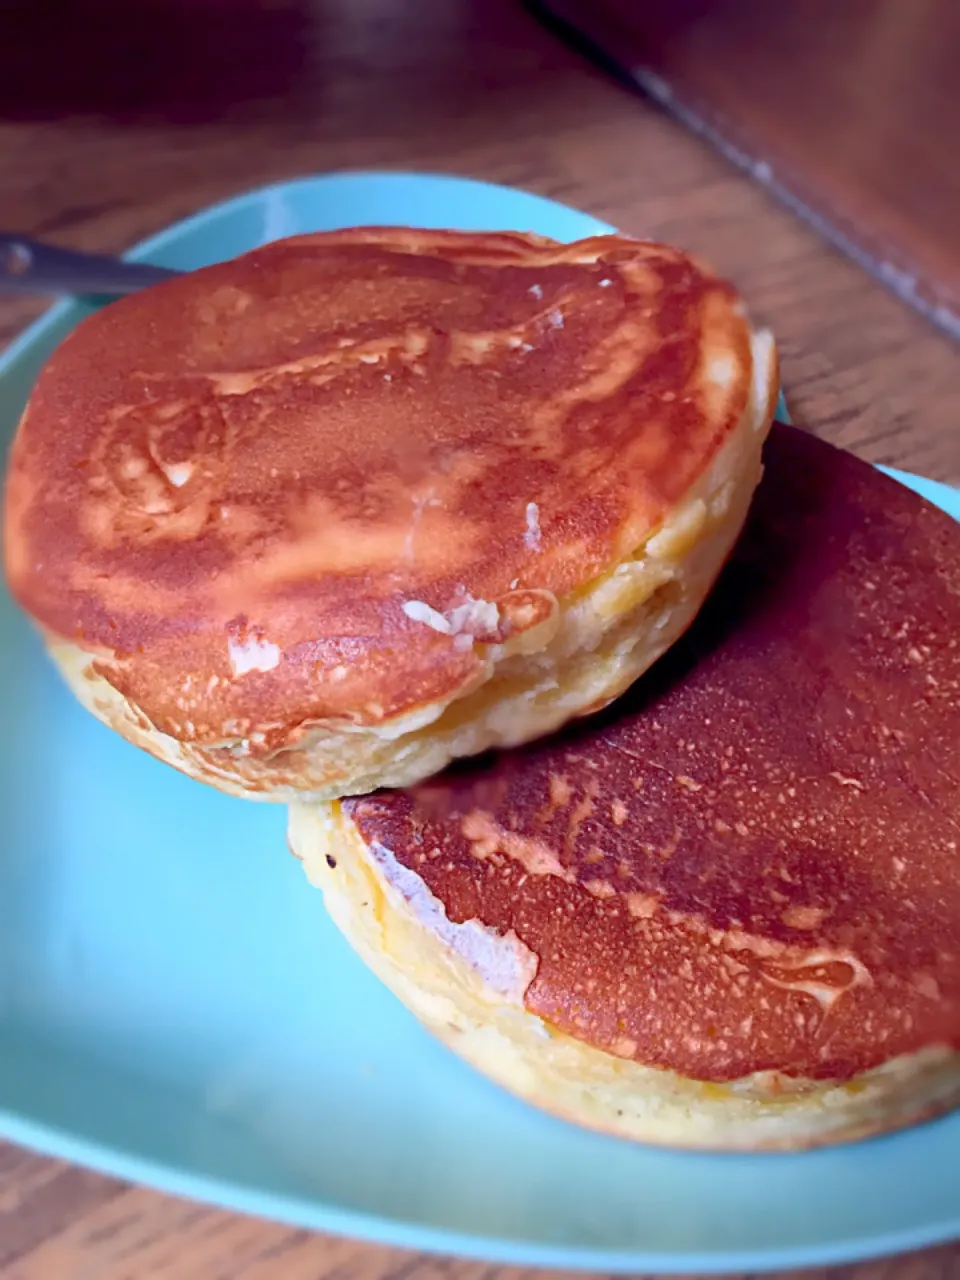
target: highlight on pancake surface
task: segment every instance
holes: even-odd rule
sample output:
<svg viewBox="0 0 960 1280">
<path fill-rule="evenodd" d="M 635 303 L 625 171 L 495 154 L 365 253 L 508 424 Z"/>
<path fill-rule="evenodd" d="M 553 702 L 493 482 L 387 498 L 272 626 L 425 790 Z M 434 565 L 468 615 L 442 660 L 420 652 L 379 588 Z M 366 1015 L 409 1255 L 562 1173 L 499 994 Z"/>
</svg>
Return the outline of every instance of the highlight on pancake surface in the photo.
<svg viewBox="0 0 960 1280">
<path fill-rule="evenodd" d="M 676 249 L 614 235 L 564 245 L 530 235 L 361 228 L 283 240 L 122 300 L 88 317 L 57 351 L 39 377 L 12 447 L 5 506 L 6 569 L 13 592 L 41 629 L 56 662 L 84 705 L 127 738 L 184 771 L 229 792 L 264 799 L 325 798 L 415 782 L 460 756 L 535 739 L 617 697 L 690 623 L 736 539 L 758 478 L 775 399 L 776 353 L 769 335 L 753 330 L 734 288 Z"/>
<path fill-rule="evenodd" d="M 960 524 L 872 468 L 793 428 L 775 426 L 767 447 L 765 476 L 732 561 L 687 636 L 610 711 L 549 741 L 456 768 L 415 788 L 326 804 L 297 803 L 290 809 L 290 841 L 333 918 L 363 959 L 432 1031 L 475 1066 L 517 1094 L 568 1119 L 641 1141 L 719 1149 L 797 1148 L 865 1137 L 933 1116 L 960 1104 Z"/>
</svg>

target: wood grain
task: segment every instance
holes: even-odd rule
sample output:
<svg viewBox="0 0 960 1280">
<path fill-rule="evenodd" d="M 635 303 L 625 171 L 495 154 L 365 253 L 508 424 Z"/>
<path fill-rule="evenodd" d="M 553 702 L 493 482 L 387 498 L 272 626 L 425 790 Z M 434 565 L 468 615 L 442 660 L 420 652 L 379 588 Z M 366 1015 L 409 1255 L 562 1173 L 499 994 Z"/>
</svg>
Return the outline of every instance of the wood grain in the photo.
<svg viewBox="0 0 960 1280">
<path fill-rule="evenodd" d="M 773 326 L 781 342 L 784 378 L 795 417 L 864 456 L 960 483 L 960 364 L 957 348 L 681 127 L 582 62 L 509 0 L 331 0 L 327 3 L 237 0 L 48 0 L 43 6 L 14 0 L 0 9 L 0 58 L 17 51 L 17 67 L 0 67 L 0 171 L 3 175 L 2 218 L 8 225 L 73 246 L 112 252 L 212 201 L 258 184 L 311 172 L 369 166 L 451 171 L 527 187 L 587 209 L 631 232 L 674 240 L 706 256 L 738 282 L 758 316 Z M 0 1145 L 0 1280 L 405 1280 L 519 1280 L 523 1271 L 432 1259 L 312 1235 L 199 1207 Z M 845 1280 L 960 1280 L 959 1246 L 830 1273 Z M 0 341 L 10 338 L 38 307 L 8 301 L 0 306 Z"/>
</svg>

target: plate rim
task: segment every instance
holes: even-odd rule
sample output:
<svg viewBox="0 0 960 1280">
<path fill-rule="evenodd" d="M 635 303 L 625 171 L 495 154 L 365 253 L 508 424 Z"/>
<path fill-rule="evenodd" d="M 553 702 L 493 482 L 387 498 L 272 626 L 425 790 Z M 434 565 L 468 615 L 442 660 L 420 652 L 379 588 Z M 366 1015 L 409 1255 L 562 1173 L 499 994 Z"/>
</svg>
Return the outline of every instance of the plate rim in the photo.
<svg viewBox="0 0 960 1280">
<path fill-rule="evenodd" d="M 0 1099 L 0 1137 L 45 1156 L 68 1161 L 114 1177 L 231 1212 L 255 1216 L 288 1226 L 326 1232 L 366 1243 L 506 1265 L 604 1271 L 617 1274 L 637 1272 L 730 1274 L 743 1271 L 764 1272 L 859 1262 L 960 1241 L 960 1206 L 952 1220 L 871 1236 L 824 1243 L 776 1248 L 677 1252 L 549 1244 L 448 1228 L 337 1205 L 326 1199 L 280 1193 L 202 1173 L 119 1146 L 109 1145 L 6 1107 Z M 594 215 L 523 188 L 443 172 L 350 168 L 265 184 L 206 206 L 139 241 L 121 256 L 134 261 L 150 260 L 179 238 L 213 217 L 257 206 L 272 195 L 354 181 L 421 182 L 519 195 L 588 217 L 596 223 L 598 236 L 616 229 Z M 0 380 L 34 344 L 71 313 L 76 301 L 66 297 L 54 303 L 12 340 L 0 357 Z M 877 468 L 911 489 L 921 485 L 925 495 L 956 501 L 960 489 L 883 465 Z"/>
<path fill-rule="evenodd" d="M 637 1273 L 726 1275 L 744 1272 L 762 1273 L 848 1264 L 884 1258 L 953 1243 L 960 1239 L 960 1216 L 938 1228 L 920 1227 L 872 1237 L 859 1244 L 848 1242 L 785 1248 L 667 1252 L 546 1244 L 455 1230 L 339 1206 L 318 1199 L 276 1193 L 231 1182 L 224 1178 L 190 1172 L 175 1165 L 77 1136 L 53 1126 L 15 1116 L 0 1106 L 0 1137 L 46 1156 L 56 1158 L 151 1189 L 225 1211 L 251 1216 L 289 1227 L 327 1233 L 364 1243 L 499 1265 L 629 1274 Z"/>
</svg>

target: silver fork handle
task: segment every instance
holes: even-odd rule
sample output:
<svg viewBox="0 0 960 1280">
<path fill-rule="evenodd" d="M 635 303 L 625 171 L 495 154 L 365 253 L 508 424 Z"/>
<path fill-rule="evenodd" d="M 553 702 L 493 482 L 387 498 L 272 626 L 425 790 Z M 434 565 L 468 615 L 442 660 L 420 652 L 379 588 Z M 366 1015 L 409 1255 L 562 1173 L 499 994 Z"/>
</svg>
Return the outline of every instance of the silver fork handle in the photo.
<svg viewBox="0 0 960 1280">
<path fill-rule="evenodd" d="M 0 294 L 79 294 L 118 295 L 131 293 L 178 274 L 171 269 L 60 248 L 13 233 L 0 232 Z"/>
</svg>

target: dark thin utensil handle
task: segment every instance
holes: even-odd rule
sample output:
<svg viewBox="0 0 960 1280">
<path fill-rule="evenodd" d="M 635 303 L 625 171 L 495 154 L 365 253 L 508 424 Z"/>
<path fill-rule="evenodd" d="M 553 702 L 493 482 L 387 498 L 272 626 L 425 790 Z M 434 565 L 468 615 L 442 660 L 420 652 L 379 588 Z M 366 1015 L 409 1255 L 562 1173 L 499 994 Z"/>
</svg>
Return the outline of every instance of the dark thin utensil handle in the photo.
<svg viewBox="0 0 960 1280">
<path fill-rule="evenodd" d="M 68 250 L 47 244 L 13 233 L 0 232 L 0 294 L 78 294 L 119 295 L 134 292 L 177 274 L 170 269 Z"/>
</svg>

